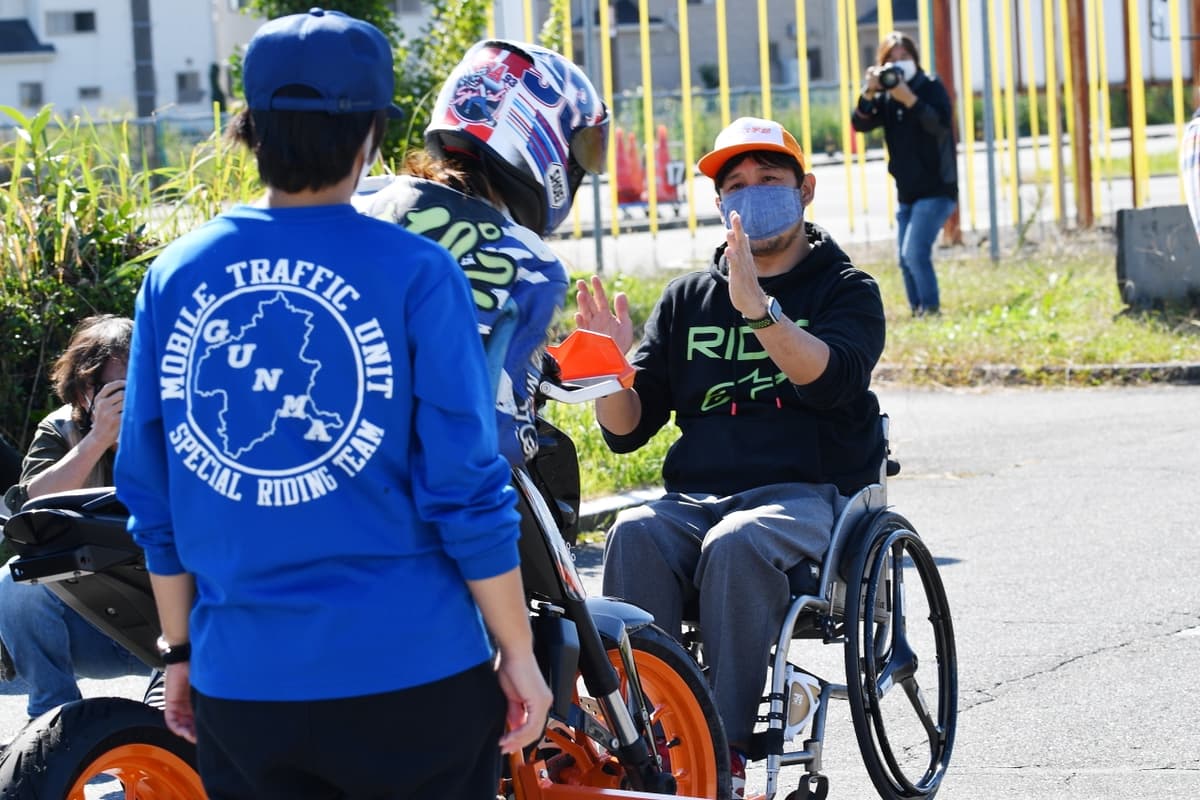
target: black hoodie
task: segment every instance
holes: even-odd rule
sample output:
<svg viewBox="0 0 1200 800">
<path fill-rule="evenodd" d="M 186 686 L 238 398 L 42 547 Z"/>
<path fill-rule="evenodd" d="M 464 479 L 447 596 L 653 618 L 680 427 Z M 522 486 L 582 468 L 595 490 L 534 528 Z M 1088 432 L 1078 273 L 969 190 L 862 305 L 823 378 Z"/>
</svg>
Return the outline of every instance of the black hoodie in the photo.
<svg viewBox="0 0 1200 800">
<path fill-rule="evenodd" d="M 952 129 L 952 112 L 950 99 L 943 83 L 923 71 L 919 71 L 908 85 L 918 99 L 911 109 L 891 98 L 888 92 L 880 92 L 871 102 L 861 97 L 851 121 L 855 131 L 866 132 L 883 125 L 889 155 L 888 170 L 895 180 L 899 202 L 907 204 L 930 197 L 958 198 L 957 152 Z"/>
<path fill-rule="evenodd" d="M 807 385 L 793 385 L 771 360 L 730 300 L 723 246 L 718 249 L 709 271 L 691 273 L 670 282 L 647 322 L 644 337 L 631 363 L 638 369 L 634 384 L 643 408 L 638 426 L 629 435 L 619 436 L 603 431 L 613 452 L 630 452 L 641 446 L 667 422 L 673 410 L 680 434 L 662 465 L 666 490 L 727 496 L 756 487 L 787 482 L 833 483 L 846 495 L 878 479 L 883 450 L 878 401 L 869 388 L 871 373 L 883 350 L 886 324 L 876 281 L 856 267 L 823 229 L 806 222 L 806 232 L 814 249 L 789 272 L 759 280 L 765 292 L 778 300 L 786 317 L 826 343 L 830 350 L 829 364 L 819 378 Z"/>
</svg>

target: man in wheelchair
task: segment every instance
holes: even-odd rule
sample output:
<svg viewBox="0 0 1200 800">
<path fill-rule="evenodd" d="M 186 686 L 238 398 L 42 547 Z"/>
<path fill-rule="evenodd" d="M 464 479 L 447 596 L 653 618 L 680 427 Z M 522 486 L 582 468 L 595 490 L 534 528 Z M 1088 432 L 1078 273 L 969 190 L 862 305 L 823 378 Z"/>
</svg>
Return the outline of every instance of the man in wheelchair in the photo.
<svg viewBox="0 0 1200 800">
<path fill-rule="evenodd" d="M 708 269 L 672 281 L 649 318 L 632 363 L 638 371 L 632 388 L 596 401 L 595 413 L 611 450 L 628 453 L 645 444 L 673 415 L 681 433 L 663 462 L 664 498 L 620 514 L 609 533 L 605 552 L 604 593 L 629 600 L 651 611 L 660 627 L 679 637 L 683 618 L 697 604 L 706 665 L 732 750 L 734 797 L 744 796 L 744 768 L 768 667 L 768 657 L 790 602 L 789 574 L 816 569 L 828 547 L 835 518 L 851 493 L 877 480 L 884 450 L 877 399 L 868 386 L 885 341 L 885 317 L 877 282 L 856 267 L 824 229 L 804 220 L 804 209 L 814 201 L 815 180 L 795 139 L 775 121 L 742 117 L 718 134 L 714 149 L 699 161 L 699 169 L 716 183 L 718 207 L 728 230 Z M 577 326 L 611 335 L 624 351 L 633 345 L 627 298 L 618 293 L 611 305 L 599 278 L 578 282 Z"/>
</svg>

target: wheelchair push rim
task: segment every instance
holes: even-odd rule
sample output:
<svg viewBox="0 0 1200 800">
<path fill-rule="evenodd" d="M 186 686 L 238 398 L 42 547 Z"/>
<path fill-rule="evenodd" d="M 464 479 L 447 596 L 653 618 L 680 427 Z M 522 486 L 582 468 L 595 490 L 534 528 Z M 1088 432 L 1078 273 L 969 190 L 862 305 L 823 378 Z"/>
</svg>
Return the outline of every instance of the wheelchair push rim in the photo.
<svg viewBox="0 0 1200 800">
<path fill-rule="evenodd" d="M 885 798 L 922 798 L 935 794 L 944 776 L 952 750 L 957 719 L 957 671 L 953 629 L 945 592 L 932 555 L 904 518 L 889 511 L 873 522 L 867 545 L 860 553 L 850 574 L 851 587 L 858 587 L 860 602 L 848 604 L 845 651 L 851 714 L 864 763 L 879 794 Z"/>
</svg>

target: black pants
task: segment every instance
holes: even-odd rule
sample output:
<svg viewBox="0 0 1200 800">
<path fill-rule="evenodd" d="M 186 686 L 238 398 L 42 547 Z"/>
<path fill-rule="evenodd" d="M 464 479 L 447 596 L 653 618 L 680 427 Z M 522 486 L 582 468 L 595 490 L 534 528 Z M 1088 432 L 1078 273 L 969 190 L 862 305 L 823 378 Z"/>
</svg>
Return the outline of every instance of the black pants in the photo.
<svg viewBox="0 0 1200 800">
<path fill-rule="evenodd" d="M 496 794 L 502 762 L 498 743 L 504 727 L 506 703 L 490 661 L 440 681 L 390 693 L 330 700 L 285 702 L 223 700 L 193 693 L 197 730 L 198 766 L 209 800 L 492 800 Z"/>
</svg>

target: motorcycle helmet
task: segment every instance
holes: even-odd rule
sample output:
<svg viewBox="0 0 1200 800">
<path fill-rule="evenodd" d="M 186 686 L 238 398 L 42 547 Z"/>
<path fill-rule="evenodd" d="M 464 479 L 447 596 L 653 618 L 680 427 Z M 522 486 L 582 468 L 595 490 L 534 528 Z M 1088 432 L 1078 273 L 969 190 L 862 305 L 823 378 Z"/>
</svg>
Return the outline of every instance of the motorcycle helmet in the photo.
<svg viewBox="0 0 1200 800">
<path fill-rule="evenodd" d="M 537 45 L 498 39 L 480 41 L 469 50 L 442 87 L 425 135 L 427 148 L 438 157 L 457 155 L 478 159 L 490 183 L 495 187 L 516 222 L 540 234 L 550 234 L 566 218 L 585 172 L 601 173 L 605 165 L 609 116 L 603 101 L 582 70 L 562 55 Z"/>
</svg>

